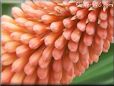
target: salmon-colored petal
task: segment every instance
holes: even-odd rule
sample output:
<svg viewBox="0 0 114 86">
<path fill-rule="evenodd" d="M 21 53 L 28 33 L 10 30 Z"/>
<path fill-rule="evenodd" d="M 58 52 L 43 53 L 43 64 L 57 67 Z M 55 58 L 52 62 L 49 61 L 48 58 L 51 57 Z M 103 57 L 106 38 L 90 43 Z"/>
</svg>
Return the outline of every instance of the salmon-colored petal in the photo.
<svg viewBox="0 0 114 86">
<path fill-rule="evenodd" d="M 74 65 L 74 72 L 75 76 L 79 76 L 83 73 L 79 70 L 79 67 L 76 62 Z"/>
<path fill-rule="evenodd" d="M 95 45 L 93 48 L 96 46 L 97 49 L 94 50 L 95 54 L 100 55 L 101 55 L 103 49 L 102 45 L 103 47 L 103 44 L 99 45 Z"/>
<path fill-rule="evenodd" d="M 23 17 L 24 17 L 24 13 L 21 9 L 17 7 L 13 7 L 12 10 L 12 14 L 14 18 Z"/>
<path fill-rule="evenodd" d="M 18 18 L 15 19 L 16 23 L 19 23 L 17 24 L 23 27 L 25 26 L 25 24 L 28 20 L 25 18 L 20 18 L 22 17 Z"/>
<path fill-rule="evenodd" d="M 114 16 L 109 16 L 108 19 L 109 17 L 108 21 L 111 27 L 114 27 L 113 24 L 114 26 L 114 19 L 113 21 Z"/>
<path fill-rule="evenodd" d="M 49 46 L 45 48 L 39 61 L 39 64 L 41 68 L 46 68 L 49 64 L 52 58 L 52 54 L 53 46 Z"/>
<path fill-rule="evenodd" d="M 28 0 L 26 1 L 25 2 L 25 3 L 35 9 L 38 7 L 32 2 L 34 1 Z"/>
<path fill-rule="evenodd" d="M 76 28 L 76 30 L 75 28 L 71 35 L 71 37 L 72 41 L 77 42 L 75 43 L 79 42 L 79 41 L 81 37 L 81 31 L 80 30 Z"/>
<path fill-rule="evenodd" d="M 42 84 L 45 85 L 49 83 L 49 80 L 47 76 L 45 79 L 40 79 L 38 80 L 38 84 Z"/>
<path fill-rule="evenodd" d="M 49 24 L 55 21 L 59 20 L 60 19 L 56 16 L 52 15 L 43 15 L 41 18 L 41 19 L 44 23 Z"/>
<path fill-rule="evenodd" d="M 33 30 L 33 26 L 37 23 L 32 21 L 28 21 L 24 23 L 24 25 L 29 31 L 29 32 L 33 33 L 31 32 L 35 32 Z"/>
<path fill-rule="evenodd" d="M 53 46 L 48 46 L 50 47 L 46 47 L 43 52 L 42 54 L 42 58 L 45 60 L 49 60 L 52 56 L 52 54 Z"/>
<path fill-rule="evenodd" d="M 32 65 L 28 63 L 27 63 L 24 68 L 24 71 L 26 75 L 32 75 L 34 72 L 36 68 L 37 67 Z M 29 70 L 29 71 L 28 72 L 28 70 Z"/>
<path fill-rule="evenodd" d="M 52 56 L 49 60 L 45 60 L 42 58 L 41 57 L 39 61 L 39 65 L 42 69 L 43 68 L 49 67 L 48 66 L 51 61 Z"/>
<path fill-rule="evenodd" d="M 2 15 L 4 16 L 1 16 L 1 21 L 4 22 L 10 22 L 14 23 L 15 22 L 12 17 L 6 15 Z"/>
<path fill-rule="evenodd" d="M 33 30 L 38 34 L 42 34 L 47 32 L 48 30 L 46 25 L 38 23 L 39 24 L 37 24 L 33 26 Z"/>
<path fill-rule="evenodd" d="M 3 46 L 1 46 L 1 55 L 5 54 L 7 52 Z"/>
<path fill-rule="evenodd" d="M 58 60 L 62 58 L 65 48 L 61 49 L 54 48 L 52 52 L 52 55 L 55 60 Z"/>
<path fill-rule="evenodd" d="M 81 77 L 81 72 L 78 70 L 75 71 L 75 76 L 79 77 L 80 75 Z"/>
<path fill-rule="evenodd" d="M 85 9 L 81 9 L 77 11 L 76 15 L 78 19 L 84 19 L 87 15 L 89 11 L 87 10 L 89 9 L 83 8 Z"/>
<path fill-rule="evenodd" d="M 97 62 L 99 59 L 99 55 L 96 54 L 92 48 L 90 48 L 89 51 L 90 52 L 89 55 L 92 62 Z"/>
<path fill-rule="evenodd" d="M 76 65 L 81 73 L 81 74 L 85 72 L 85 68 L 82 64 L 80 59 L 77 64 L 76 62 Z"/>
<path fill-rule="evenodd" d="M 102 51 L 103 47 L 103 43 L 104 43 L 103 39 L 102 39 L 96 35 L 95 38 L 95 40 L 93 44 L 92 43 L 92 48 L 93 48 L 95 53 L 98 55 L 100 55 Z"/>
<path fill-rule="evenodd" d="M 36 49 L 40 47 L 43 42 L 43 39 L 37 37 L 33 37 L 35 38 L 30 39 L 29 43 L 29 47 L 32 49 Z"/>
<path fill-rule="evenodd" d="M 50 29 L 54 32 L 60 32 L 63 28 L 63 23 L 60 21 L 55 21 L 57 22 L 52 22 L 50 26 Z"/>
<path fill-rule="evenodd" d="M 53 33 L 51 33 L 47 35 L 44 39 L 44 40 L 45 45 L 49 46 L 47 45 L 52 45 L 55 41 L 59 34 L 55 33 L 57 34 Z"/>
<path fill-rule="evenodd" d="M 37 71 L 37 75 L 39 78 L 40 79 L 44 79 L 48 76 L 49 70 L 48 66 L 47 68 L 42 68 L 38 67 Z"/>
<path fill-rule="evenodd" d="M 99 11 L 99 9 L 94 9 L 96 10 L 92 10 L 88 15 L 88 20 L 91 22 L 96 22 Z M 93 2 L 94 2 L 94 1 L 93 0 Z"/>
<path fill-rule="evenodd" d="M 74 6 L 70 6 L 69 9 L 71 14 L 74 15 L 76 14 L 79 9 L 78 7 Z"/>
<path fill-rule="evenodd" d="M 42 53 L 44 49 L 44 46 L 38 49 L 38 50 L 31 54 L 31 55 L 29 59 L 29 63 L 32 65 L 37 66 L 38 63 L 40 58 L 41 58 Z"/>
<path fill-rule="evenodd" d="M 93 41 L 93 36 L 91 35 L 89 35 L 85 33 L 84 36 L 83 41 L 86 46 L 91 46 Z"/>
<path fill-rule="evenodd" d="M 82 41 L 79 46 L 79 52 L 82 54 L 86 54 L 88 51 L 88 46 L 86 46 Z"/>
<path fill-rule="evenodd" d="M 81 31 L 85 31 L 86 27 L 86 20 L 88 19 L 82 19 L 84 20 L 80 20 L 77 24 L 77 28 Z"/>
<path fill-rule="evenodd" d="M 25 76 L 24 81 L 23 79 L 23 84 L 31 84 L 31 85 L 36 83 L 37 75 L 35 71 L 32 75 L 29 75 Z"/>
<path fill-rule="evenodd" d="M 27 15 L 26 16 L 30 18 L 41 18 L 42 15 L 47 14 L 42 10 L 36 10 L 30 6 L 24 3 L 23 4 L 22 2 L 21 7 L 23 10 Z"/>
<path fill-rule="evenodd" d="M 25 57 L 21 57 L 17 59 L 13 62 L 12 67 L 12 71 L 14 72 L 18 72 L 22 71 L 27 63 L 27 58 Z"/>
<path fill-rule="evenodd" d="M 30 55 L 30 48 L 28 46 L 24 45 L 21 45 L 16 48 L 16 53 L 18 57 L 25 57 Z"/>
<path fill-rule="evenodd" d="M 19 31 L 25 31 L 27 29 L 23 29 L 23 28 L 16 25 L 10 22 L 2 22 L 1 25 L 1 27 L 10 32 Z"/>
<path fill-rule="evenodd" d="M 54 84 L 56 82 L 54 78 L 54 74 L 53 70 L 51 71 L 49 73 L 49 84 Z M 50 69 L 51 70 L 52 69 L 52 65 Z"/>
<path fill-rule="evenodd" d="M 91 22 L 87 24 L 86 29 L 86 33 L 90 35 L 94 35 L 95 33 L 95 29 L 96 29 L 95 25 L 96 24 Z"/>
<path fill-rule="evenodd" d="M 44 1 L 34 1 L 34 2 L 37 6 L 41 8 L 45 7 L 46 9 L 53 10 L 53 7 L 57 5 L 55 4 L 57 3 L 53 2 L 48 1 L 50 2 Z"/>
<path fill-rule="evenodd" d="M 66 72 L 70 75 L 72 76 L 73 72 L 73 67 L 74 69 L 73 63 L 69 58 L 67 55 L 63 58 L 63 67 Z"/>
<path fill-rule="evenodd" d="M 51 67 L 53 67 L 53 71 L 58 72 L 62 72 L 62 63 L 61 58 L 60 60 L 56 60 L 53 62 L 53 66 Z"/>
<path fill-rule="evenodd" d="M 108 16 L 107 11 L 105 11 L 101 10 L 99 16 L 100 19 L 103 20 L 107 20 Z"/>
<path fill-rule="evenodd" d="M 113 8 L 110 8 L 110 15 L 113 16 L 114 16 L 114 12 Z"/>
<path fill-rule="evenodd" d="M 108 50 L 110 47 L 110 42 L 107 40 L 105 40 L 103 46 L 103 52 L 108 52 Z"/>
<path fill-rule="evenodd" d="M 63 21 L 63 24 L 65 28 L 72 28 L 74 26 L 75 22 L 69 18 L 65 18 Z"/>
<path fill-rule="evenodd" d="M 113 27 L 110 26 L 106 29 L 108 30 L 107 33 L 107 38 L 105 39 L 107 39 L 111 42 L 112 42 L 114 33 L 113 32 Z"/>
<path fill-rule="evenodd" d="M 102 39 L 106 39 L 107 35 L 107 30 L 104 29 L 100 27 L 97 28 L 97 33 L 100 38 Z"/>
<path fill-rule="evenodd" d="M 89 51 L 86 52 L 88 53 L 82 54 L 80 52 L 80 59 L 85 61 L 89 60 Z"/>
<path fill-rule="evenodd" d="M 8 51 L 6 52 L 13 53 L 17 50 L 15 49 L 21 44 L 19 42 L 15 41 L 9 41 L 11 42 L 7 42 L 5 45 L 5 49 Z"/>
<path fill-rule="evenodd" d="M 62 72 L 54 72 L 53 75 L 55 83 L 56 84 L 60 84 L 60 80 L 62 79 Z"/>
<path fill-rule="evenodd" d="M 63 35 L 61 35 L 55 42 L 55 46 L 57 49 L 61 49 L 64 48 L 65 44 L 66 46 L 67 41 L 65 39 Z"/>
<path fill-rule="evenodd" d="M 81 59 L 81 63 L 85 68 L 85 69 L 89 68 L 89 62 L 90 58 L 87 60 L 83 60 L 83 57 L 82 59 L 80 58 Z"/>
<path fill-rule="evenodd" d="M 45 85 L 49 83 L 49 77 L 47 75 L 47 77 L 43 79 L 39 79 L 38 82 L 38 84 L 42 84 Z"/>
<path fill-rule="evenodd" d="M 105 21 L 101 20 L 99 24 L 100 27 L 104 29 L 107 29 L 108 25 L 108 21 L 106 19 Z"/>
<path fill-rule="evenodd" d="M 9 36 L 10 34 L 4 31 L 1 31 L 1 36 L 2 34 L 1 39 L 2 44 L 6 43 L 7 42 L 11 41 L 11 37 Z"/>
<path fill-rule="evenodd" d="M 3 65 L 7 66 L 12 64 L 16 59 L 16 55 L 14 54 L 8 53 L 4 53 L 1 57 L 1 61 L 2 65 Z"/>
<path fill-rule="evenodd" d="M 60 16 L 65 16 L 66 17 L 70 15 L 70 14 L 69 10 L 64 7 L 57 5 L 59 6 L 55 6 L 54 9 L 56 12 L 60 14 Z"/>
<path fill-rule="evenodd" d="M 73 29 L 74 28 L 68 28 L 70 29 L 65 29 L 63 33 L 63 37 L 64 36 L 66 40 L 70 40 Z"/>
<path fill-rule="evenodd" d="M 10 82 L 12 84 L 22 84 L 23 80 L 24 80 L 25 74 L 24 72 L 16 72 L 13 76 Z"/>
<path fill-rule="evenodd" d="M 71 81 L 73 77 L 73 76 L 68 75 L 67 72 L 64 71 L 63 74 L 61 81 L 61 84 L 68 84 L 70 81 L 71 83 Z"/>
<path fill-rule="evenodd" d="M 13 40 L 20 41 L 21 35 L 24 33 L 20 32 L 12 32 L 10 35 Z"/>
<path fill-rule="evenodd" d="M 33 37 L 33 35 L 29 34 L 22 34 L 20 38 L 21 42 L 25 44 L 28 44 L 29 42 Z"/>
<path fill-rule="evenodd" d="M 74 63 L 77 63 L 79 59 L 79 52 L 73 52 L 69 51 L 69 56 L 70 60 Z"/>
<path fill-rule="evenodd" d="M 10 81 L 13 75 L 13 72 L 12 72 L 10 67 L 8 67 L 4 69 L 1 73 L 1 82 L 2 84 L 6 84 L 10 83 Z"/>
<path fill-rule="evenodd" d="M 78 48 L 78 43 L 76 43 L 71 40 L 68 42 L 68 49 L 73 52 L 76 52 Z"/>
</svg>

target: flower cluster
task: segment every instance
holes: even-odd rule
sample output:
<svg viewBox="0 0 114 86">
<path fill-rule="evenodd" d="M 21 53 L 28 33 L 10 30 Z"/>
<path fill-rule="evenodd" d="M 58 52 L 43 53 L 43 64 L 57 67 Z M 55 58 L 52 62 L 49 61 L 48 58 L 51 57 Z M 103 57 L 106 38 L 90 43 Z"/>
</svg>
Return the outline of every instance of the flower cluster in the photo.
<svg viewBox="0 0 114 86">
<path fill-rule="evenodd" d="M 71 82 L 73 78 L 81 75 L 89 66 L 91 64 L 98 61 L 100 56 L 102 52 L 108 52 L 109 47 L 113 37 L 113 26 L 114 20 L 113 7 L 107 7 L 106 8 L 107 4 L 113 3 L 109 0 L 103 0 L 100 8 L 98 5 L 100 0 L 90 1 L 87 2 L 83 1 L 83 6 L 79 6 L 76 1 L 70 2 L 59 3 L 52 1 L 42 1 L 36 0 L 32 1 L 28 0 L 26 2 L 21 4 L 21 8 L 15 7 L 12 8 L 12 18 L 4 14 L 1 18 L 2 22 L 1 23 L 1 37 L 2 35 L 1 42 L 1 61 L 2 67 L 1 76 L 1 80 L 3 84 L 67 84 Z M 93 4 L 87 7 L 84 7 L 87 3 L 91 3 Z"/>
</svg>

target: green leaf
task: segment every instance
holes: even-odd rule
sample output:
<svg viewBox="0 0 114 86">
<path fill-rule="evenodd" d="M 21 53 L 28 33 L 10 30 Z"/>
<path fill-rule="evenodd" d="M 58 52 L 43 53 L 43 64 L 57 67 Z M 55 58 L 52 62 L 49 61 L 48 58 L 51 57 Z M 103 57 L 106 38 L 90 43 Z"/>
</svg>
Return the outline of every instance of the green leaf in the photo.
<svg viewBox="0 0 114 86">
<path fill-rule="evenodd" d="M 20 3 L 19 2 L 20 0 L 16 3 L 16 0 L 15 3 L 11 0 L 3 0 L 2 3 L 2 15 L 7 15 L 11 16 L 11 11 L 12 7 L 16 6 L 20 7 Z"/>
</svg>

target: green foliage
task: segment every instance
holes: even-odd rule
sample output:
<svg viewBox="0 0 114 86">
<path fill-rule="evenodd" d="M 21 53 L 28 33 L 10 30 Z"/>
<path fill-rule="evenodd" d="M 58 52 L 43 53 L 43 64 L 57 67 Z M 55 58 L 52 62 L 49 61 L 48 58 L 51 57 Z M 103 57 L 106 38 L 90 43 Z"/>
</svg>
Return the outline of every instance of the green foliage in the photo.
<svg viewBox="0 0 114 86">
<path fill-rule="evenodd" d="M 2 15 L 7 15 L 11 16 L 11 8 L 15 6 L 20 6 L 19 3 L 2 3 Z"/>
</svg>

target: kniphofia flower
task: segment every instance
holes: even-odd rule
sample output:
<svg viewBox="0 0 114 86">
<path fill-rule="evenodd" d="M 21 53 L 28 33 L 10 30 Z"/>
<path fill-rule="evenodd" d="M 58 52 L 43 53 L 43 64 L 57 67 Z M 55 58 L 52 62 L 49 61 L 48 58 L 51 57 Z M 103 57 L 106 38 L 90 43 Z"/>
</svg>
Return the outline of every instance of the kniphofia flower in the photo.
<svg viewBox="0 0 114 86">
<path fill-rule="evenodd" d="M 2 48 L 1 57 L 2 68 L 1 75 L 1 79 L 2 83 L 13 84 L 67 84 L 71 82 L 73 78 L 81 75 L 89 66 L 91 64 L 98 61 L 100 56 L 102 52 L 107 52 L 110 46 L 110 42 L 112 42 L 113 34 L 113 25 L 114 21 L 113 6 L 109 6 L 109 4 L 114 4 L 109 0 L 104 0 L 106 1 L 98 0 L 91 1 L 82 0 L 82 4 L 77 4 L 77 1 L 60 2 L 50 1 L 45 1 L 33 0 L 35 1 L 26 0 L 26 2 L 22 3 L 20 8 L 18 7 L 12 7 L 12 17 L 5 15 L 1 17 L 2 22 L 1 23 L 1 37 L 2 35 L 1 44 L 2 42 L 1 50 Z"/>
</svg>

